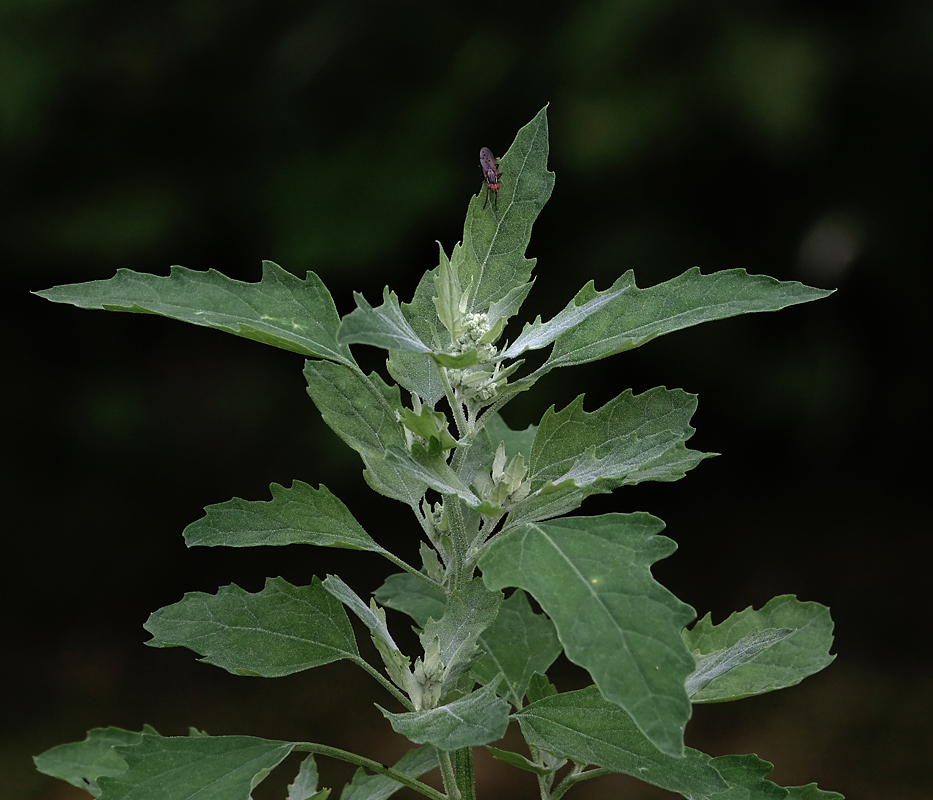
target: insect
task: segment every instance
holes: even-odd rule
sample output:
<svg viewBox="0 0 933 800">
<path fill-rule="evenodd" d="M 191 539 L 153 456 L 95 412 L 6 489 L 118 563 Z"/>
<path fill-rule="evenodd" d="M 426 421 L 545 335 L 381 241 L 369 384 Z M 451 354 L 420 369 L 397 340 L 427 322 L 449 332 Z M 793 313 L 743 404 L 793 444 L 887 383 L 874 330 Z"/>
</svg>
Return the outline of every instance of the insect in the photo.
<svg viewBox="0 0 933 800">
<path fill-rule="evenodd" d="M 497 201 L 499 186 L 499 178 L 503 173 L 498 171 L 498 164 L 495 157 L 489 148 L 483 147 L 480 151 L 480 164 L 486 184 L 486 198 L 484 201 L 483 209 L 485 209 L 490 191 L 494 192 L 494 207 L 497 211 Z"/>
</svg>

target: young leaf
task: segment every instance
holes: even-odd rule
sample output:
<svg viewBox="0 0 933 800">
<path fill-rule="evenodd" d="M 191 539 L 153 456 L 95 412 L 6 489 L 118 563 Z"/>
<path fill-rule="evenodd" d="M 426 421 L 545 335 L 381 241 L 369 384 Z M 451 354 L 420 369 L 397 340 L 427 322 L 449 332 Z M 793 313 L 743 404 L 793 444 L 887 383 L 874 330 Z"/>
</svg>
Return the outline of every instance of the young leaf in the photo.
<svg viewBox="0 0 933 800">
<path fill-rule="evenodd" d="M 575 508 L 590 494 L 608 492 L 617 487 L 649 480 L 676 481 L 710 454 L 688 450 L 684 443 L 696 430 L 688 423 L 696 409 L 696 396 L 682 391 L 656 387 L 637 396 L 629 389 L 592 413 L 583 410 L 583 395 L 579 396 L 562 411 L 555 412 L 553 406 L 546 412 L 537 429 L 531 451 L 528 479 L 533 493 L 517 505 L 510 515 L 506 528 L 563 514 Z"/>
<path fill-rule="evenodd" d="M 325 789 L 319 792 L 317 788 L 318 780 L 318 774 L 316 762 L 313 754 L 309 754 L 301 763 L 298 774 L 288 787 L 288 794 L 286 800 L 326 800 L 330 793 L 330 789 Z"/>
<path fill-rule="evenodd" d="M 562 649 L 552 622 L 544 615 L 534 613 L 524 592 L 517 590 L 501 604 L 495 622 L 480 636 L 479 643 L 484 654 L 471 671 L 481 685 L 489 684 L 501 673 L 505 678 L 504 696 L 517 709 L 521 708 L 522 702 L 534 674 L 545 672 L 558 657 Z"/>
<path fill-rule="evenodd" d="M 497 209 L 490 206 L 483 210 L 482 192 L 469 205 L 462 242 L 453 249 L 451 262 L 469 299 L 467 312 L 487 313 L 495 303 L 503 316 L 517 310 L 515 290 L 523 297 L 535 260 L 523 257 L 531 236 L 531 227 L 553 190 L 554 174 L 547 170 L 548 142 L 547 114 L 545 107 L 525 126 L 519 131 L 512 145 L 499 162 L 502 177 L 498 194 Z M 503 303 L 510 293 L 514 292 L 508 303 Z M 499 319 L 490 317 L 490 325 Z"/>
<path fill-rule="evenodd" d="M 439 620 L 429 619 L 425 625 L 421 638 L 426 653 L 432 639 L 437 639 L 443 672 L 442 694 L 454 685 L 458 677 L 475 663 L 480 655 L 477 651 L 477 639 L 495 620 L 503 597 L 502 593 L 489 591 L 481 580 L 473 580 L 461 588 L 457 589 L 448 597 L 443 615 Z"/>
<path fill-rule="evenodd" d="M 119 776 L 101 778 L 102 800 L 189 800 L 195 797 L 199 800 L 248 800 L 250 793 L 294 748 L 293 743 L 242 736 L 196 737 L 163 737 L 153 733 L 144 733 L 137 744 L 116 747 L 117 752 L 126 762 L 127 770 Z"/>
<path fill-rule="evenodd" d="M 703 655 L 693 652 L 697 665 L 696 669 L 687 679 L 685 686 L 687 692 L 691 699 L 725 674 L 746 664 L 763 651 L 790 635 L 794 631 L 786 628 L 768 628 L 762 631 L 752 631 L 730 646 L 719 649 Z"/>
<path fill-rule="evenodd" d="M 402 788 L 402 784 L 384 775 L 367 775 L 362 769 L 358 769 L 352 780 L 344 789 L 339 800 L 386 800 Z M 437 752 L 433 747 L 425 746 L 408 751 L 394 766 L 395 770 L 413 778 L 417 778 L 438 766 Z"/>
<path fill-rule="evenodd" d="M 425 344 L 402 314 L 397 296 L 385 286 L 383 305 L 378 308 L 373 308 L 360 293 L 354 293 L 357 308 L 342 319 L 337 335 L 337 340 L 342 344 L 362 343 L 390 350 L 400 350 L 427 354 L 432 352 L 432 348 Z"/>
<path fill-rule="evenodd" d="M 790 629 L 790 634 L 733 669 L 712 679 L 691 697 L 693 702 L 721 702 L 764 693 L 793 685 L 824 668 L 836 658 L 828 653 L 833 641 L 833 625 L 828 608 L 814 602 L 803 602 L 790 595 L 782 595 L 771 600 L 759 611 L 749 608 L 733 614 L 721 624 L 713 625 L 709 613 L 683 634 L 684 642 L 698 660 L 718 651 L 728 648 L 751 633 L 771 628 Z"/>
<path fill-rule="evenodd" d="M 126 763 L 114 749 L 115 745 L 137 744 L 145 733 L 157 734 L 148 724 L 141 733 L 131 732 L 114 727 L 91 729 L 83 741 L 56 746 L 33 758 L 39 772 L 61 779 L 96 796 L 101 795 L 97 778 L 122 774 L 126 769 Z"/>
<path fill-rule="evenodd" d="M 479 690 L 447 704 L 429 710 L 394 714 L 377 705 L 379 709 L 390 722 L 396 732 L 417 743 L 428 743 L 447 751 L 482 745 L 500 739 L 505 733 L 508 723 L 508 703 L 496 696 L 496 684 L 489 684 Z"/>
<path fill-rule="evenodd" d="M 683 684 L 696 665 L 681 638 L 681 630 L 694 616 L 694 611 L 653 579 L 650 566 L 676 550 L 675 542 L 658 535 L 665 523 L 646 513 L 572 518 L 518 527 L 496 537 L 479 562 L 486 585 L 493 590 L 515 585 L 529 592 L 553 621 L 567 657 L 588 670 L 605 698 L 625 709 L 652 743 L 664 753 L 678 757 L 683 753 L 683 728 L 692 711 Z"/>
<path fill-rule="evenodd" d="M 252 595 L 234 584 L 220 588 L 216 595 L 194 592 L 186 594 L 181 601 L 154 612 L 143 627 L 154 636 L 147 644 L 156 647 L 185 646 L 202 656 L 202 661 L 218 666 L 234 674 L 267 677 L 283 676 L 342 659 L 360 660 L 352 629 L 341 604 L 323 588 L 319 579 L 313 578 L 309 586 L 295 587 L 281 578 L 268 578 L 261 592 Z"/>
<path fill-rule="evenodd" d="M 53 302 L 68 303 L 82 308 L 154 314 L 217 329 L 314 358 L 322 358 L 349 365 L 355 363 L 348 347 L 337 342 L 336 333 L 340 321 L 330 294 L 318 276 L 310 270 L 303 281 L 272 262 L 264 260 L 262 281 L 250 284 L 231 279 L 214 270 L 200 272 L 175 266 L 167 277 L 144 274 L 121 268 L 113 278 L 57 287 L 35 293 Z"/>
<path fill-rule="evenodd" d="M 632 271 L 627 272 L 613 285 L 613 289 L 628 287 L 599 310 L 558 336 L 548 359 L 537 371 L 523 380 L 532 382 L 554 368 L 590 362 L 635 348 L 658 336 L 705 322 L 748 313 L 771 311 L 829 296 L 833 291 L 811 288 L 797 282 L 781 282 L 764 275 L 749 275 L 745 270 L 735 269 L 704 275 L 695 267 L 676 278 L 647 289 L 637 289 Z M 589 285 L 574 300 L 598 295 Z"/>
<path fill-rule="evenodd" d="M 303 544 L 377 552 L 387 552 L 369 536 L 344 504 L 325 487 L 314 488 L 296 479 L 290 489 L 274 483 L 270 486 L 272 501 L 249 501 L 238 498 L 206 507 L 205 517 L 187 526 L 183 533 L 187 546 L 216 546 L 239 547 Z"/>
<path fill-rule="evenodd" d="M 443 616 L 447 599 L 443 591 L 430 586 L 415 576 L 408 573 L 400 573 L 388 577 L 381 587 L 372 594 L 380 605 L 400 611 L 411 617 L 422 629 L 430 618 L 439 619 Z"/>
<path fill-rule="evenodd" d="M 397 463 L 387 461 L 385 455 L 391 446 L 405 452 L 405 441 L 399 420 L 404 412 L 398 386 L 389 387 L 376 373 L 366 376 L 357 370 L 328 362 L 308 360 L 304 372 L 308 385 L 308 393 L 320 411 L 324 420 L 347 444 L 361 455 L 367 469 L 365 475 L 367 481 L 374 490 L 417 508 L 428 485 L 414 477 Z"/>
<path fill-rule="evenodd" d="M 594 765 L 636 777 L 648 783 L 690 798 L 711 798 L 729 787 L 713 766 L 711 757 L 691 748 L 684 748 L 682 755 L 676 756 L 661 752 L 645 736 L 623 710 L 603 697 L 593 686 L 581 690 L 563 693 L 535 702 L 514 714 L 529 745 L 584 765 Z"/>
<path fill-rule="evenodd" d="M 631 285 L 623 276 L 609 289 L 602 292 L 595 292 L 592 280 L 571 300 L 567 307 L 546 323 L 542 323 L 539 316 L 534 323 L 526 325 L 516 340 L 505 350 L 499 356 L 504 359 L 516 358 L 529 349 L 541 349 L 551 344 L 558 337 L 580 324 L 588 317 L 596 313 L 616 298 Z"/>
</svg>

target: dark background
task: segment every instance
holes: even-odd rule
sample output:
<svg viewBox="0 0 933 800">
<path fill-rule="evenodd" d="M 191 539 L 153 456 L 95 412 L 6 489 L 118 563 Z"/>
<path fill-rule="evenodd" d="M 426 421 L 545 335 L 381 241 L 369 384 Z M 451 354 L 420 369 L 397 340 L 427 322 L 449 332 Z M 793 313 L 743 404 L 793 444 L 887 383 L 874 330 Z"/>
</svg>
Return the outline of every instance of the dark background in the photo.
<svg viewBox="0 0 933 800">
<path fill-rule="evenodd" d="M 721 452 L 678 483 L 637 486 L 586 502 L 582 512 L 647 510 L 663 518 L 681 549 L 654 571 L 678 596 L 717 619 L 785 592 L 830 605 L 836 624 L 836 662 L 798 687 L 739 703 L 697 709 L 687 742 L 715 754 L 754 752 L 776 764 L 772 779 L 790 785 L 816 781 L 851 798 L 929 798 L 933 691 L 927 632 L 929 505 L 923 496 L 930 446 L 929 307 L 933 5 L 905 0 L 869 3 L 676 3 L 659 0 L 591 0 L 561 6 L 343 2 L 7 0 L 0 7 L 0 140 L 7 388 L 4 392 L 4 573 L 0 796 L 61 800 L 87 795 L 33 771 L 30 756 L 107 724 L 181 734 L 189 724 L 211 732 L 323 741 L 390 761 L 402 751 L 373 703 L 384 697 L 372 680 L 339 664 L 274 681 L 238 678 L 197 662 L 189 651 L 146 649 L 145 617 L 190 590 L 212 591 L 232 581 L 255 592 L 271 574 L 300 583 L 336 571 L 361 592 L 371 591 L 392 568 L 374 557 L 308 548 L 233 551 L 185 550 L 180 533 L 207 505 L 232 498 L 267 499 L 270 481 L 323 483 L 345 500 L 374 538 L 413 559 L 416 529 L 403 507 L 366 491 L 359 461 L 323 424 L 303 389 L 302 358 L 230 336 L 148 316 L 92 313 L 41 301 L 28 290 L 110 276 L 121 266 L 164 275 L 175 263 L 254 282 L 266 257 L 297 273 L 318 271 L 345 314 L 355 288 L 376 301 L 385 282 L 408 298 L 420 275 L 460 239 L 466 204 L 480 186 L 478 147 L 504 152 L 518 130 L 548 101 L 554 192 L 532 235 L 538 281 L 521 317 L 554 314 L 592 276 L 601 290 L 629 267 L 646 287 L 698 265 L 705 272 L 734 267 L 840 290 L 829 299 L 780 312 L 719 322 L 663 338 L 627 355 L 556 374 L 505 414 L 519 428 L 586 389 L 590 411 L 625 388 L 680 387 L 700 394 L 693 448 Z M 480 759 L 480 796 L 535 797 L 532 777 Z M 582 797 L 667 797 L 625 779 L 602 778 L 573 791 Z M 284 797 L 284 770 L 258 788 L 256 798 Z M 325 784 L 346 780 L 351 770 L 325 762 Z"/>
</svg>

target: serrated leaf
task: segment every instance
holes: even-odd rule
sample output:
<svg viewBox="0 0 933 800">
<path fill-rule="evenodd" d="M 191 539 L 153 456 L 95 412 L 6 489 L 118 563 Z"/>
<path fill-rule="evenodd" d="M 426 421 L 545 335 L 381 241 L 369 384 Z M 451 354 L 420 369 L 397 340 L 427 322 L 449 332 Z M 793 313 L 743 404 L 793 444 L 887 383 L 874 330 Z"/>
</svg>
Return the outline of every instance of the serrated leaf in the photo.
<svg viewBox="0 0 933 800">
<path fill-rule="evenodd" d="M 797 787 L 784 787 L 788 790 L 787 800 L 845 800 L 843 795 L 833 791 L 823 790 L 819 789 L 816 783 L 811 783 L 806 785 Z"/>
<path fill-rule="evenodd" d="M 324 420 L 347 444 L 361 455 L 368 471 L 364 474 L 369 485 L 378 492 L 406 503 L 416 509 L 428 485 L 408 473 L 400 464 L 387 461 L 385 455 L 390 446 L 405 450 L 405 442 L 399 419 L 404 412 L 398 386 L 389 387 L 375 372 L 367 377 L 358 370 L 323 361 L 307 361 L 304 370 L 309 394 L 321 413 Z"/>
<path fill-rule="evenodd" d="M 647 289 L 640 289 L 635 285 L 634 274 L 629 270 L 614 284 L 613 288 L 629 287 L 610 302 L 576 326 L 558 335 L 548 360 L 534 373 L 523 380 L 532 382 L 552 369 L 590 362 L 635 348 L 661 335 L 702 323 L 746 313 L 773 311 L 828 296 L 832 291 L 809 287 L 797 282 L 781 282 L 768 276 L 750 275 L 740 268 L 704 275 L 695 267 L 675 278 Z"/>
<path fill-rule="evenodd" d="M 615 488 L 648 480 L 675 481 L 711 454 L 689 450 L 684 444 L 696 430 L 688 423 L 696 409 L 696 396 L 682 391 L 657 387 L 637 396 L 629 389 L 592 413 L 584 411 L 582 394 L 561 411 L 555 411 L 553 405 L 544 415 L 537 429 L 531 450 L 528 478 L 533 493 L 513 508 L 506 527 L 562 515 L 579 506 L 583 499 L 591 494 L 608 492 Z"/>
<path fill-rule="evenodd" d="M 215 595 L 198 592 L 187 593 L 181 601 L 154 612 L 143 627 L 154 636 L 147 644 L 156 647 L 184 646 L 201 655 L 204 662 L 216 665 L 234 674 L 267 677 L 283 676 L 343 659 L 360 660 L 352 629 L 341 604 L 324 589 L 319 579 L 313 578 L 310 586 L 296 587 L 281 578 L 268 578 L 262 592 L 251 594 L 233 584 L 220 588 Z"/>
<path fill-rule="evenodd" d="M 202 272 L 174 266 L 167 277 L 144 274 L 121 268 L 113 278 L 57 287 L 34 293 L 53 302 L 66 303 L 83 308 L 154 314 L 220 330 L 307 356 L 348 364 L 354 363 L 349 348 L 337 342 L 336 336 L 339 320 L 331 295 L 317 275 L 309 271 L 303 281 L 270 261 L 264 261 L 261 282 L 247 283 L 231 279 L 214 270 Z"/>
<path fill-rule="evenodd" d="M 453 249 L 451 262 L 469 299 L 466 311 L 484 314 L 495 304 L 501 313 L 514 313 L 518 301 L 523 298 L 535 260 L 523 257 L 530 239 L 532 225 L 549 197 L 554 186 L 554 174 L 547 170 L 548 144 L 547 116 L 545 107 L 518 132 L 512 146 L 498 161 L 503 173 L 498 194 L 497 209 L 490 204 L 483 210 L 484 187 L 469 205 L 462 242 Z"/>
<path fill-rule="evenodd" d="M 353 293 L 357 308 L 342 319 L 337 334 L 337 340 L 342 344 L 362 343 L 390 350 L 397 350 L 422 353 L 432 353 L 432 348 L 425 344 L 402 313 L 397 296 L 386 287 L 384 291 L 383 304 L 377 308 L 373 308 L 360 293 Z"/>
<path fill-rule="evenodd" d="M 102 793 L 97 778 L 122 774 L 126 769 L 126 763 L 114 749 L 115 745 L 137 744 L 145 733 L 158 733 L 147 724 L 141 732 L 133 732 L 113 727 L 91 729 L 82 742 L 69 743 L 53 747 L 33 759 L 39 772 L 58 778 L 86 791 L 96 797 Z"/>
<path fill-rule="evenodd" d="M 534 674 L 545 672 L 558 657 L 562 649 L 553 624 L 546 616 L 534 613 L 524 592 L 517 590 L 501 604 L 495 620 L 479 639 L 479 646 L 485 653 L 473 668 L 472 673 L 481 684 L 491 683 L 501 673 L 505 678 L 505 687 L 500 686 L 500 691 L 516 709 L 521 708 L 522 702 Z"/>
<path fill-rule="evenodd" d="M 729 755 L 712 759 L 712 763 L 728 786 L 728 790 L 711 796 L 717 800 L 785 800 L 788 791 L 764 778 L 773 768 L 772 764 L 753 755 Z"/>
<path fill-rule="evenodd" d="M 537 429 L 536 425 L 530 425 L 522 431 L 512 431 L 499 414 L 495 413 L 489 416 L 484 423 L 484 429 L 488 435 L 494 452 L 500 441 L 504 444 L 507 459 L 511 459 L 520 454 L 523 455 L 526 463 L 530 460 L 531 452 Z"/>
<path fill-rule="evenodd" d="M 670 539 L 656 535 L 665 527 L 663 521 L 644 513 L 567 518 L 545 523 L 522 525 L 495 538 L 479 562 L 486 585 L 492 589 L 519 586 L 535 598 L 553 622 L 568 659 L 588 670 L 605 698 L 625 709 L 653 744 L 664 753 L 678 757 L 683 751 L 683 728 L 692 711 L 683 685 L 696 666 L 681 637 L 682 628 L 694 617 L 694 611 L 653 579 L 650 565 L 671 554 L 677 547 Z"/>
<path fill-rule="evenodd" d="M 316 489 L 296 479 L 289 489 L 275 483 L 270 485 L 272 501 L 249 501 L 237 498 L 207 507 L 205 517 L 187 526 L 183 533 L 187 546 L 216 546 L 239 547 L 303 544 L 377 552 L 387 552 L 369 536 L 344 504 L 323 485 Z"/>
<path fill-rule="evenodd" d="M 351 782 L 347 784 L 340 796 L 340 800 L 386 800 L 402 788 L 402 784 L 384 775 L 367 775 L 362 769 L 358 769 Z M 425 746 L 408 751 L 394 766 L 394 769 L 412 778 L 417 778 L 438 766 L 437 753 L 433 747 Z"/>
<path fill-rule="evenodd" d="M 432 587 L 415 576 L 408 573 L 399 573 L 388 577 L 380 588 L 373 593 L 375 598 L 380 605 L 400 611 L 411 617 L 422 629 L 430 618 L 439 619 L 443 616 L 446 604 L 446 596 L 443 591 Z"/>
<path fill-rule="evenodd" d="M 330 792 L 328 788 L 319 793 L 317 788 L 318 780 L 318 774 L 316 762 L 313 754 L 309 754 L 304 759 L 295 778 L 288 786 L 288 792 L 286 800 L 325 800 Z"/>
<path fill-rule="evenodd" d="M 622 277 L 611 288 L 601 292 L 596 292 L 592 281 L 582 288 L 564 309 L 546 323 L 542 323 L 540 316 L 532 323 L 527 324 L 514 342 L 500 354 L 500 358 L 507 359 L 516 358 L 526 351 L 543 348 L 554 342 L 557 338 L 579 325 L 588 317 L 596 313 L 615 299 L 631 285 Z"/>
<path fill-rule="evenodd" d="M 728 788 L 713 765 L 711 757 L 691 748 L 684 748 L 682 755 L 676 756 L 663 753 L 654 746 L 620 707 L 606 700 L 594 686 L 584 689 L 560 694 L 540 700 L 513 714 L 519 723 L 525 740 L 531 745 L 558 756 L 571 759 L 579 764 L 594 765 L 636 777 L 643 781 L 690 798 L 712 797 Z"/>
<path fill-rule="evenodd" d="M 500 739 L 504 734 L 508 724 L 508 703 L 496 697 L 495 684 L 490 684 L 448 704 L 428 710 L 395 714 L 377 706 L 390 723 L 396 732 L 417 743 L 429 743 L 442 750 L 454 750 L 482 745 Z"/>
<path fill-rule="evenodd" d="M 697 665 L 696 669 L 688 678 L 685 685 L 688 694 L 691 698 L 730 671 L 741 667 L 763 651 L 790 635 L 793 631 L 785 628 L 779 629 L 769 628 L 762 631 L 752 631 L 730 646 L 721 648 L 704 655 L 693 652 Z"/>
<path fill-rule="evenodd" d="M 294 743 L 241 736 L 199 737 L 164 737 L 154 734 L 144 733 L 137 744 L 115 748 L 128 767 L 121 775 L 101 779 L 101 800 L 239 800 L 248 800 L 250 793 L 294 748 Z"/>
<path fill-rule="evenodd" d="M 730 646 L 752 632 L 772 628 L 791 629 L 791 633 L 734 669 L 724 673 L 697 690 L 691 699 L 694 703 L 727 701 L 788 687 L 821 670 L 833 661 L 835 656 L 828 654 L 833 640 L 833 624 L 828 608 L 814 602 L 803 602 L 790 595 L 782 595 L 771 600 L 759 611 L 749 608 L 733 614 L 719 625 L 714 625 L 709 614 L 683 633 L 685 643 L 698 660 Z"/>
</svg>

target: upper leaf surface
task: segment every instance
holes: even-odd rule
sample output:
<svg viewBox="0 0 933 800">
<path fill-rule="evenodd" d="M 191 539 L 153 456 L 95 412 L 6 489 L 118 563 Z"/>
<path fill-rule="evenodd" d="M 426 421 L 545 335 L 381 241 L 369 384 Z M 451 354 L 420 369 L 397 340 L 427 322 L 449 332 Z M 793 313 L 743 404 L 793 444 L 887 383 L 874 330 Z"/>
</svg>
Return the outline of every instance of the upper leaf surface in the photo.
<svg viewBox="0 0 933 800">
<path fill-rule="evenodd" d="M 358 659 L 359 655 L 351 626 L 339 601 L 324 589 L 316 577 L 309 586 L 295 587 L 281 578 L 269 578 L 262 592 L 251 594 L 233 584 L 219 589 L 216 595 L 194 592 L 186 594 L 181 601 L 154 612 L 144 626 L 154 636 L 147 644 L 158 647 L 185 646 L 203 656 L 201 660 L 221 667 L 234 674 L 273 677 L 287 675 L 342 659 Z"/>
<path fill-rule="evenodd" d="M 378 706 L 396 732 L 417 743 L 428 743 L 446 751 L 482 745 L 500 739 L 504 734 L 508 724 L 508 704 L 495 695 L 495 685 L 491 684 L 454 701 L 429 710 L 396 714 L 387 711 Z"/>
<path fill-rule="evenodd" d="M 83 741 L 55 746 L 33 759 L 39 772 L 61 779 L 96 796 L 100 795 L 100 788 L 97 781 L 100 777 L 118 775 L 126 771 L 126 763 L 114 749 L 115 745 L 138 743 L 145 732 L 156 733 L 151 727 L 145 726 L 142 733 L 133 732 L 113 727 L 91 729 Z"/>
<path fill-rule="evenodd" d="M 289 489 L 273 482 L 270 487 L 273 499 L 269 501 L 249 501 L 237 498 L 207 507 L 205 517 L 189 525 L 183 532 L 187 546 L 214 546 L 243 547 L 269 545 L 303 544 L 379 552 L 386 552 L 365 531 L 344 504 L 325 487 L 314 488 L 307 484 L 296 480 Z"/>
<path fill-rule="evenodd" d="M 499 168 L 502 173 L 496 209 L 491 200 L 484 211 L 485 185 L 469 205 L 462 242 L 453 249 L 451 262 L 469 299 L 466 311 L 485 313 L 495 304 L 501 304 L 509 294 L 528 282 L 535 261 L 524 257 L 530 239 L 532 225 L 552 192 L 555 175 L 547 170 L 548 144 L 547 114 L 545 108 L 518 132 L 512 146 L 499 160 Z M 515 312 L 517 303 L 508 303 L 499 313 L 503 316 Z"/>
<path fill-rule="evenodd" d="M 504 688 L 500 685 L 500 690 L 515 708 L 520 708 L 534 673 L 544 674 L 560 654 L 562 648 L 553 624 L 545 615 L 534 613 L 524 592 L 517 590 L 502 603 L 495 621 L 480 637 L 479 643 L 484 655 L 473 668 L 473 675 L 484 685 L 494 681 L 499 674 L 504 675 L 506 684 Z"/>
<path fill-rule="evenodd" d="M 705 322 L 747 313 L 773 311 L 828 296 L 832 291 L 813 288 L 797 282 L 781 282 L 768 276 L 750 275 L 740 268 L 704 275 L 695 267 L 675 278 L 647 289 L 635 287 L 633 272 L 626 272 L 612 288 L 627 287 L 609 302 L 575 326 L 559 335 L 545 364 L 525 380 L 532 381 L 554 368 L 595 361 L 637 347 L 658 336 Z"/>
<path fill-rule="evenodd" d="M 688 450 L 684 443 L 695 431 L 689 422 L 696 408 L 696 397 L 685 392 L 658 387 L 637 396 L 629 389 L 592 413 L 584 411 L 582 394 L 558 413 L 552 407 L 546 412 L 537 429 L 531 451 L 528 478 L 533 492 L 511 512 L 507 527 L 561 515 L 577 507 L 587 495 L 647 480 L 674 481 L 711 454 Z"/>
<path fill-rule="evenodd" d="M 528 743 L 555 755 L 571 759 L 580 764 L 595 765 L 636 777 L 646 782 L 690 798 L 709 798 L 729 788 L 711 763 L 712 757 L 687 747 L 679 757 L 661 752 L 645 736 L 622 709 L 606 700 L 594 686 L 581 690 L 563 693 L 537 701 L 514 714 Z"/>
<path fill-rule="evenodd" d="M 376 372 L 366 377 L 357 369 L 322 361 L 309 361 L 305 365 L 304 374 L 308 384 L 308 393 L 320 411 L 324 420 L 347 444 L 361 455 L 367 468 L 365 476 L 371 487 L 378 492 L 416 507 L 428 486 L 403 467 L 409 462 L 403 457 L 401 463 L 386 461 L 386 453 L 391 447 L 402 453 L 407 452 L 400 419 L 404 414 L 398 386 L 388 386 Z"/>
<path fill-rule="evenodd" d="M 625 709 L 659 750 L 678 757 L 683 751 L 683 729 L 691 710 L 683 682 L 694 669 L 694 661 L 680 637 L 682 628 L 695 616 L 692 608 L 681 602 L 652 578 L 651 564 L 671 554 L 677 546 L 668 538 L 656 535 L 665 526 L 661 520 L 644 513 L 569 518 L 543 523 L 522 525 L 495 538 L 479 562 L 486 585 L 495 590 L 514 585 L 529 591 L 552 620 L 568 658 L 588 670 L 605 698 Z"/>
<path fill-rule="evenodd" d="M 163 737 L 153 733 L 143 733 L 138 744 L 116 747 L 128 768 L 120 776 L 101 778 L 101 800 L 227 800 L 247 800 L 253 788 L 293 750 L 293 743 L 242 736 Z"/>
<path fill-rule="evenodd" d="M 386 287 L 384 291 L 384 301 L 382 306 L 374 309 L 361 294 L 355 293 L 357 308 L 345 317 L 341 322 L 337 337 L 340 342 L 345 344 L 362 343 L 387 349 L 423 353 L 432 353 L 432 348 L 425 344 L 401 312 L 397 296 Z"/>
<path fill-rule="evenodd" d="M 214 270 L 200 272 L 175 266 L 167 277 L 144 274 L 121 268 L 113 278 L 57 287 L 35 293 L 54 302 L 68 303 L 82 308 L 155 314 L 221 330 L 307 356 L 326 359 L 346 364 L 354 363 L 349 348 L 337 342 L 336 336 L 339 320 L 331 295 L 317 275 L 309 271 L 303 281 L 272 262 L 263 261 L 263 277 L 259 283 L 246 283 L 231 279 Z"/>
<path fill-rule="evenodd" d="M 796 684 L 827 666 L 836 657 L 828 653 L 833 641 L 833 625 L 828 608 L 814 602 L 801 602 L 789 594 L 771 599 L 760 611 L 749 608 L 733 614 L 719 625 L 713 625 L 709 613 L 683 634 L 685 642 L 700 664 L 709 662 L 709 656 L 725 651 L 751 634 L 769 629 L 787 629 L 787 635 L 731 669 L 711 677 L 690 696 L 693 702 L 721 702 L 764 693 Z"/>
</svg>

